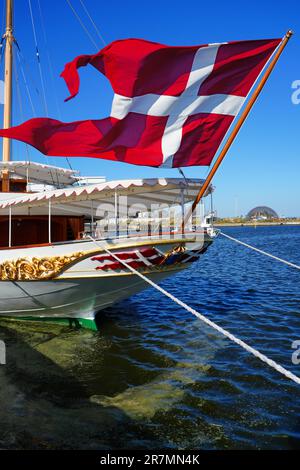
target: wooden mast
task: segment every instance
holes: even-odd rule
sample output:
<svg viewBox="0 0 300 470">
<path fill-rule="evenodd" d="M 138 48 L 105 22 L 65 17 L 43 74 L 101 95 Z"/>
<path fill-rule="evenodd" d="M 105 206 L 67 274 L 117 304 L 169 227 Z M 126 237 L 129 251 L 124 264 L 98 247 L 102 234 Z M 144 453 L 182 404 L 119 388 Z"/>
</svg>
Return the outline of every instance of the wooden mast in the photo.
<svg viewBox="0 0 300 470">
<path fill-rule="evenodd" d="M 254 104 L 270 75 L 293 32 L 289 30 L 284 37 L 277 51 L 267 67 L 257 87 L 248 102 L 244 110 L 238 120 L 210 171 L 203 185 L 199 191 L 191 207 L 182 223 L 183 230 L 189 219 L 193 214 L 196 207 L 208 189 L 211 182 L 215 174 L 227 153 L 235 138 L 251 110 Z"/>
<path fill-rule="evenodd" d="M 4 111 L 3 128 L 7 128 L 11 127 L 12 103 L 12 50 L 14 38 L 13 35 L 13 0 L 6 0 L 6 29 L 3 37 L 5 40 L 5 61 L 4 84 Z M 3 162 L 7 162 L 10 161 L 11 153 L 11 142 L 9 138 L 3 138 Z M 9 192 L 9 171 L 5 168 L 2 172 L 2 192 Z"/>
</svg>

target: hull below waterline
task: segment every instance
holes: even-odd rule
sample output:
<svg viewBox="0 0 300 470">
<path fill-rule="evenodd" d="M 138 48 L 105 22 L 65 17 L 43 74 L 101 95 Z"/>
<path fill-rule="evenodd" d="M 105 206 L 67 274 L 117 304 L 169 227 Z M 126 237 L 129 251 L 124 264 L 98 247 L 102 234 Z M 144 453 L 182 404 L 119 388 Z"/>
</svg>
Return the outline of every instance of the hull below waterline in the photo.
<svg viewBox="0 0 300 470">
<path fill-rule="evenodd" d="M 8 281 L 0 283 L 0 316 L 20 318 L 24 317 L 81 318 L 94 318 L 95 313 L 137 293 L 148 287 L 146 283 L 135 275 L 127 273 L 118 275 L 68 279 L 58 279 L 46 281 Z M 148 277 L 156 283 L 185 268 L 181 267 L 158 272 L 146 273 Z"/>
</svg>

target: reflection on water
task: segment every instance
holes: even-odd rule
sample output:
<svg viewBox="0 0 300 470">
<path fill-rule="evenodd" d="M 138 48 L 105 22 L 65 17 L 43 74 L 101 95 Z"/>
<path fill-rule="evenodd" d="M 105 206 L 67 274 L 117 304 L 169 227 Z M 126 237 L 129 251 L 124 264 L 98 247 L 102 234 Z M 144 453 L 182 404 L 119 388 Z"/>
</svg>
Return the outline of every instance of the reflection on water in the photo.
<svg viewBox="0 0 300 470">
<path fill-rule="evenodd" d="M 0 321 L 0 337 L 7 344 L 7 366 L 0 366 L 0 448 L 86 448 L 93 449 L 174 447 L 179 448 L 294 448 L 300 445 L 300 411 L 298 387 L 264 365 L 153 290 L 148 290 L 99 314 L 100 332 L 77 330 L 57 325 Z M 300 371 L 291 364 L 291 342 L 300 338 L 299 293 L 299 273 L 258 256 L 221 238 L 194 267 L 164 282 L 165 288 L 300 376 Z M 260 227 L 256 229 L 244 228 L 225 229 L 231 234 L 294 262 L 300 262 L 300 227 Z"/>
</svg>

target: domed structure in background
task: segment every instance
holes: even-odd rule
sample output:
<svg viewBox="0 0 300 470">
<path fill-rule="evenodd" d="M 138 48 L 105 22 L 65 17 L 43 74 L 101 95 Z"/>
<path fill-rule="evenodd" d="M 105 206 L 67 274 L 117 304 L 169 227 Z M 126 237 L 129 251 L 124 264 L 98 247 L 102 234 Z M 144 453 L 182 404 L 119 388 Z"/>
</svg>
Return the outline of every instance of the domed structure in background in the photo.
<svg viewBox="0 0 300 470">
<path fill-rule="evenodd" d="M 277 213 L 272 209 L 270 207 L 264 206 L 257 206 L 248 212 L 247 217 L 247 218 L 252 219 L 278 219 L 279 217 Z"/>
</svg>

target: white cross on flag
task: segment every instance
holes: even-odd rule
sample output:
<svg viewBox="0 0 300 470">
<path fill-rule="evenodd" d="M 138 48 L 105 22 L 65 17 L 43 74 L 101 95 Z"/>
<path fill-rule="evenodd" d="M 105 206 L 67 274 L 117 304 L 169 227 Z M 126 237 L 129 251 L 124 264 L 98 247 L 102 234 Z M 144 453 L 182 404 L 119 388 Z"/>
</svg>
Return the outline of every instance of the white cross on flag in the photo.
<svg viewBox="0 0 300 470">
<path fill-rule="evenodd" d="M 66 123 L 46 118 L 31 119 L 20 126 L 0 131 L 0 135 L 18 139 L 34 146 L 47 155 L 58 156 L 83 156 L 100 158 L 147 166 L 179 167 L 210 164 L 231 124 L 238 113 L 260 72 L 280 42 L 280 39 L 243 41 L 187 47 L 172 47 L 137 39 L 114 41 L 95 55 L 82 55 L 67 64 L 62 74 L 73 98 L 79 91 L 78 68 L 90 64 L 106 76 L 109 80 L 115 93 L 110 117 L 98 120 L 89 120 Z"/>
</svg>

